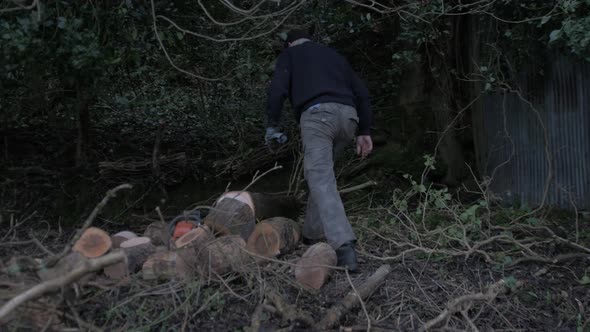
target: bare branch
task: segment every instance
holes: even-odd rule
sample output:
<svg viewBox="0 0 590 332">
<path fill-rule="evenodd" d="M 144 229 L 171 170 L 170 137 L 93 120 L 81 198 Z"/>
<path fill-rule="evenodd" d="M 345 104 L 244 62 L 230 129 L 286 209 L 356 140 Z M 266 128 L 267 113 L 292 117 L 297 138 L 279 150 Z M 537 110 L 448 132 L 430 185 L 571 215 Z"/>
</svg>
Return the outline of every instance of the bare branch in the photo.
<svg viewBox="0 0 590 332">
<path fill-rule="evenodd" d="M 86 260 L 79 266 L 64 276 L 41 283 L 16 296 L 6 303 L 0 308 L 0 321 L 3 321 L 14 309 L 28 301 L 33 300 L 44 295 L 44 294 L 58 290 L 74 282 L 90 272 L 97 271 L 107 266 L 115 264 L 125 259 L 125 254 L 122 252 L 117 252 L 99 258 Z"/>
<path fill-rule="evenodd" d="M 18 11 L 23 10 L 31 10 L 35 8 L 36 6 L 39 10 L 39 0 L 34 0 L 30 5 L 26 6 L 11 7 L 11 8 L 0 9 L 0 14 L 5 13 Z"/>
<path fill-rule="evenodd" d="M 51 267 L 55 265 L 59 260 L 67 255 L 71 249 L 74 243 L 77 241 L 87 228 L 89 228 L 94 220 L 100 212 L 106 205 L 111 198 L 116 197 L 117 192 L 124 189 L 130 189 L 133 187 L 129 184 L 122 184 L 108 191 L 107 193 L 100 203 L 96 206 L 92 212 L 85 221 L 81 228 L 79 229 L 70 242 L 63 250 L 60 254 L 50 257 L 45 264 L 46 267 Z"/>
</svg>

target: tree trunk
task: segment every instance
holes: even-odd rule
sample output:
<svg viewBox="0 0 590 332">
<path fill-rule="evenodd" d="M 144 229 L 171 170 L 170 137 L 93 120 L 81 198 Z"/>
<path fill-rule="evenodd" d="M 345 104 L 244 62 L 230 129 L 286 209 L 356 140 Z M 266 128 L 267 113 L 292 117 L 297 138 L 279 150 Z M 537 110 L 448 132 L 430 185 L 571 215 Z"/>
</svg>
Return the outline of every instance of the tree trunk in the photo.
<svg viewBox="0 0 590 332">
<path fill-rule="evenodd" d="M 78 116 L 78 134 L 76 154 L 76 166 L 79 167 L 83 165 L 86 161 L 86 150 L 89 144 L 90 132 L 90 121 L 89 108 L 95 97 L 93 92 L 83 91 L 78 86 L 77 91 L 77 99 L 75 109 Z"/>
</svg>

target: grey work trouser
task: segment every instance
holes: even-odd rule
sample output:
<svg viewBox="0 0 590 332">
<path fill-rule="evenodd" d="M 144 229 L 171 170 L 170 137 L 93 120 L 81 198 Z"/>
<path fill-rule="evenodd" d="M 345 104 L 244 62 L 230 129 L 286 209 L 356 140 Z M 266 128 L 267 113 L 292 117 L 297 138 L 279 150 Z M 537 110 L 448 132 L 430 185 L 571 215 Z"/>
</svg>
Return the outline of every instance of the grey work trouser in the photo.
<svg viewBox="0 0 590 332">
<path fill-rule="evenodd" d="M 355 108 L 337 103 L 324 103 L 312 107 L 302 113 L 300 121 L 301 131 L 304 153 L 304 174 L 309 190 L 308 201 L 302 235 L 309 239 L 319 239 L 324 235 L 329 244 L 336 249 L 346 242 L 356 240 L 354 233 L 345 212 L 343 204 L 338 192 L 334 170 L 334 159 L 348 146 L 352 144 L 358 124 L 358 116 Z"/>
</svg>

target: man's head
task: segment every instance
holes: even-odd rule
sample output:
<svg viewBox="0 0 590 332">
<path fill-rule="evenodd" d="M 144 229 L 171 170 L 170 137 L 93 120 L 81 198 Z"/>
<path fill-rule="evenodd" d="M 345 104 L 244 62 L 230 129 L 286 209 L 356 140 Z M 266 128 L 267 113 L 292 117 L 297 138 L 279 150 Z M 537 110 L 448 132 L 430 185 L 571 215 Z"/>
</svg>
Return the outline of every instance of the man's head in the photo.
<svg viewBox="0 0 590 332">
<path fill-rule="evenodd" d="M 308 33 L 303 30 L 298 29 L 294 29 L 289 32 L 285 41 L 284 46 L 286 48 L 291 46 L 291 44 L 297 40 L 302 39 L 311 39 L 311 37 Z"/>
</svg>

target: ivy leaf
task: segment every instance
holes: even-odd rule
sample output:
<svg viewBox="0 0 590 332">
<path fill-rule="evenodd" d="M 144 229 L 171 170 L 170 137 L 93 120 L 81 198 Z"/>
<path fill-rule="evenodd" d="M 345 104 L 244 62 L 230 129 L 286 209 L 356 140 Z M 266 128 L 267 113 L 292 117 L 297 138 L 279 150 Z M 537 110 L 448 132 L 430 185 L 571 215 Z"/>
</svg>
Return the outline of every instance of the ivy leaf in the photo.
<svg viewBox="0 0 590 332">
<path fill-rule="evenodd" d="M 65 28 L 66 18 L 64 17 L 58 17 L 58 25 L 57 23 L 58 28 L 63 29 Z"/>
<path fill-rule="evenodd" d="M 508 276 L 510 277 L 505 278 L 505 284 L 509 289 L 513 290 L 515 289 L 517 284 L 517 280 L 512 276 Z"/>
<path fill-rule="evenodd" d="M 541 21 L 541 25 L 543 25 L 547 23 L 550 19 L 552 17 L 548 16 L 544 16 Z"/>
<path fill-rule="evenodd" d="M 580 280 L 579 283 L 582 285 L 586 285 L 590 284 L 590 277 L 588 275 L 584 275 Z"/>
<path fill-rule="evenodd" d="M 550 33 L 549 38 L 550 39 L 549 42 L 552 43 L 559 39 L 561 36 L 561 29 L 557 29 L 559 30 L 554 30 Z"/>
</svg>

